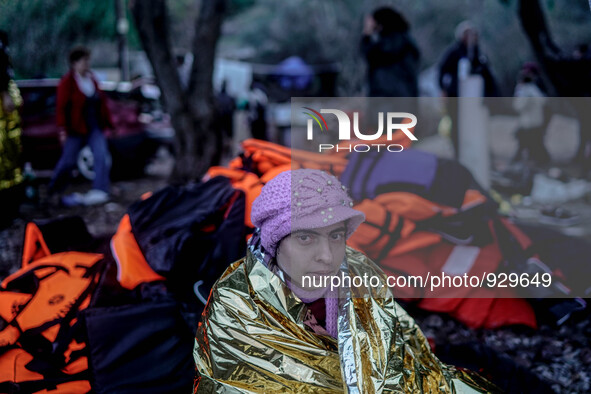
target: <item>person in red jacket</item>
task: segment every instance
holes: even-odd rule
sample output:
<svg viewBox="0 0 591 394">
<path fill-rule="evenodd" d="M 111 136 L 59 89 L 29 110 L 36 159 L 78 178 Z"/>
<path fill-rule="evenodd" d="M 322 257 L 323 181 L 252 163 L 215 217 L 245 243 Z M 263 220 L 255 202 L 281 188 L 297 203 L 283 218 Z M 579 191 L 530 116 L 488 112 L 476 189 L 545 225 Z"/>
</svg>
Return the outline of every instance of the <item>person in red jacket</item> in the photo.
<svg viewBox="0 0 591 394">
<path fill-rule="evenodd" d="M 57 89 L 57 99 L 56 118 L 57 124 L 60 129 L 60 140 L 63 145 L 62 155 L 54 171 L 49 187 L 50 194 L 61 193 L 66 187 L 72 170 L 76 165 L 79 152 L 87 144 L 93 152 L 95 177 L 93 181 L 93 188 L 86 196 L 91 203 L 98 203 L 107 201 L 109 197 L 110 185 L 109 173 L 110 169 L 110 157 L 106 139 L 102 132 L 108 128 L 112 128 L 111 116 L 107 107 L 107 98 L 100 90 L 96 79 L 90 69 L 90 51 L 84 47 L 75 47 L 70 53 L 69 59 L 70 69 L 61 79 Z"/>
</svg>

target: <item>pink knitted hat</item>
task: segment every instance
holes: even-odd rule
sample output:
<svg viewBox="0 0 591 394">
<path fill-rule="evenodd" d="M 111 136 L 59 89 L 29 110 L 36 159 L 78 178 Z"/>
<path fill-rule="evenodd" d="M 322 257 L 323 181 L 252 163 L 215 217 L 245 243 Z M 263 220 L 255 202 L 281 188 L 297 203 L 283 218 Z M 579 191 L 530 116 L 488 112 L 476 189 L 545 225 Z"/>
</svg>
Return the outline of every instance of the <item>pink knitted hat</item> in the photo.
<svg viewBox="0 0 591 394">
<path fill-rule="evenodd" d="M 353 204 L 344 187 L 337 178 L 322 171 L 310 169 L 299 169 L 281 173 L 267 183 L 262 189 L 261 193 L 253 203 L 251 217 L 252 223 L 261 229 L 261 242 L 263 247 L 275 257 L 277 244 L 286 236 L 295 231 L 329 226 L 347 220 L 347 239 L 365 219 L 365 215 L 361 212 L 352 208 Z"/>
</svg>

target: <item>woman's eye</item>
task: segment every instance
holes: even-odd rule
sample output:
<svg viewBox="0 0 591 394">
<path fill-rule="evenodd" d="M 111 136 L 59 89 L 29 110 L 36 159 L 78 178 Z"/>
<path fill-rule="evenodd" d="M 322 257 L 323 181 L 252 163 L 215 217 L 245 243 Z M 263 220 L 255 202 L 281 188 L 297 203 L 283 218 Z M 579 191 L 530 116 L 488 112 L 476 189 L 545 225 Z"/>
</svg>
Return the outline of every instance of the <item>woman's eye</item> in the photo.
<svg viewBox="0 0 591 394">
<path fill-rule="evenodd" d="M 309 242 L 311 241 L 311 237 L 308 235 L 301 235 L 299 236 L 298 237 L 299 241 L 305 243 L 305 242 Z"/>
<path fill-rule="evenodd" d="M 336 241 L 340 241 L 344 239 L 344 233 L 334 233 L 336 234 L 331 234 L 331 238 Z"/>
</svg>

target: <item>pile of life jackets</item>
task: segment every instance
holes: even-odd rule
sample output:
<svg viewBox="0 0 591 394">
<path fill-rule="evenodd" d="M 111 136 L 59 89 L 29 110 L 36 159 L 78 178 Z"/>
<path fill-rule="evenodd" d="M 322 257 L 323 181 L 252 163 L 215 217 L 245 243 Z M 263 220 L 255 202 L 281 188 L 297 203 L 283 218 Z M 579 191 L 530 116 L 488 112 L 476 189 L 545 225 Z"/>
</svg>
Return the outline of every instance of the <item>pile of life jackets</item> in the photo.
<svg viewBox="0 0 591 394">
<path fill-rule="evenodd" d="M 84 393 L 90 391 L 87 344 L 85 338 L 84 325 L 80 318 L 82 312 L 88 308 L 103 271 L 103 254 L 70 251 L 51 253 L 40 229 L 35 223 L 29 223 L 26 228 L 21 268 L 3 280 L 0 286 L 0 393 L 44 393 L 52 391 Z"/>
<path fill-rule="evenodd" d="M 173 224 L 161 238 L 175 241 L 178 247 L 184 244 L 185 248 L 167 250 L 181 253 L 178 257 L 166 260 L 179 263 L 162 270 L 148 266 L 147 260 L 154 261 L 153 253 L 162 251 L 162 245 L 150 231 L 138 232 L 139 240 L 152 242 L 153 248 L 142 251 L 130 229 L 134 219 L 138 219 L 138 227 L 145 230 L 151 227 L 134 216 L 138 209 L 149 206 L 139 204 L 122 219 L 118 234 L 111 239 L 113 250 L 119 253 L 118 262 L 124 265 L 118 272 L 108 250 L 107 240 L 101 244 L 89 234 L 81 218 L 56 219 L 45 223 L 28 223 L 26 227 L 21 268 L 1 282 L 0 289 L 0 393 L 136 393 L 189 392 L 195 376 L 192 349 L 196 326 L 200 313 L 200 306 L 191 288 L 185 292 L 175 289 L 184 273 L 178 270 L 187 260 L 186 252 L 193 253 L 195 249 L 187 248 L 194 240 L 205 255 L 192 254 L 195 260 L 200 259 L 211 272 L 197 272 L 204 277 L 213 277 L 236 257 L 226 253 L 235 250 L 212 238 L 217 233 L 213 227 L 218 223 L 225 223 L 224 216 L 214 218 L 202 211 L 202 230 L 191 226 L 195 223 L 183 223 L 177 237 L 171 237 Z M 229 189 L 228 181 L 221 178 L 212 183 L 223 185 L 215 189 L 222 200 Z M 179 203 L 182 198 L 172 199 L 166 189 L 153 195 L 161 203 L 168 198 Z M 243 206 L 237 204 L 239 223 L 243 228 Z M 244 242 L 244 234 L 240 234 L 227 242 Z M 231 212 L 230 206 L 224 203 L 222 214 Z M 91 253 L 80 251 L 105 249 L 105 253 Z M 185 218 L 189 221 L 196 218 L 185 212 Z M 195 235 L 189 234 L 191 227 Z"/>
<path fill-rule="evenodd" d="M 382 267 L 389 276 L 419 277 L 428 281 L 429 275 L 440 275 L 443 271 L 453 276 L 466 274 L 480 278 L 484 273 L 495 273 L 503 265 L 504 257 L 495 231 L 503 231 L 526 244 L 527 238 L 518 228 L 498 216 L 495 205 L 477 185 L 469 172 L 457 162 L 440 159 L 429 153 L 409 150 L 401 154 L 389 155 L 373 155 L 351 154 L 348 168 L 341 178 L 359 204 L 354 208 L 364 211 L 367 219 L 352 236 L 348 243 L 366 254 Z M 430 288 L 430 283 L 416 284 L 391 288 L 398 298 L 415 300 L 420 308 L 431 311 L 448 313 L 470 327 L 495 328 L 506 325 L 519 324 L 536 328 L 535 314 L 529 303 L 508 290 L 501 295 L 495 290 L 471 286 Z"/>
</svg>

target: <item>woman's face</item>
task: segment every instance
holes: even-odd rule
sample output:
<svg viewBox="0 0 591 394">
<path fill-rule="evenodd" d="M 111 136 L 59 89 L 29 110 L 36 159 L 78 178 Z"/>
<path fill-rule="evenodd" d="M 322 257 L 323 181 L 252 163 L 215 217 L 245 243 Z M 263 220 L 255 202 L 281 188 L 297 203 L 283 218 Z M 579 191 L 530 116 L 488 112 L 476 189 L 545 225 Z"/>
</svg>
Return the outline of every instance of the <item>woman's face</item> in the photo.
<svg viewBox="0 0 591 394">
<path fill-rule="evenodd" d="M 296 231 L 285 238 L 279 245 L 276 258 L 278 266 L 288 275 L 293 283 L 299 287 L 308 290 L 315 290 L 310 285 L 314 279 L 303 281 L 303 276 L 316 277 L 336 275 L 345 256 L 346 222 L 341 222 L 322 228 Z M 319 279 L 315 279 L 318 284 Z"/>
<path fill-rule="evenodd" d="M 83 75 L 90 71 L 90 57 L 87 56 L 80 59 L 73 63 L 72 66 L 76 72 L 80 74 L 81 75 Z"/>
</svg>

